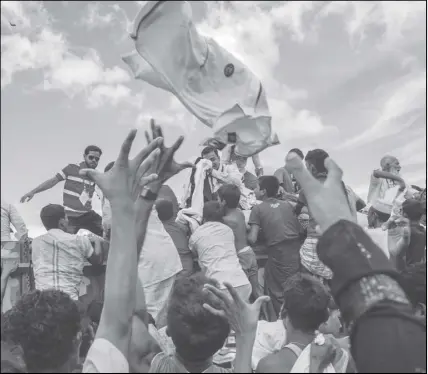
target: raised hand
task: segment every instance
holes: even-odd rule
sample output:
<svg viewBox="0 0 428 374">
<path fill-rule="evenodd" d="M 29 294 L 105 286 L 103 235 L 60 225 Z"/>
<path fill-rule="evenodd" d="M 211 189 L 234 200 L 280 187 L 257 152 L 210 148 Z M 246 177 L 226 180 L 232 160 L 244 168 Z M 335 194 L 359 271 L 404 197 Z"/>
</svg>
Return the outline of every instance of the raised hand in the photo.
<svg viewBox="0 0 428 374">
<path fill-rule="evenodd" d="M 30 193 L 28 193 L 24 195 L 20 200 L 21 203 L 29 202 L 34 196 L 34 194 Z"/>
<path fill-rule="evenodd" d="M 159 177 L 154 173 L 147 173 L 152 170 L 152 165 L 157 163 L 160 152 L 159 148 L 163 142 L 163 138 L 158 138 L 150 142 L 148 146 L 141 150 L 134 159 L 130 160 L 129 155 L 131 147 L 136 135 L 137 131 L 132 129 L 123 143 L 118 157 L 112 168 L 106 174 L 93 169 L 84 169 L 80 170 L 80 175 L 85 176 L 95 182 L 112 205 L 121 201 L 127 201 L 134 202 L 140 194 L 143 187 L 149 183 L 154 181 Z"/>
<path fill-rule="evenodd" d="M 214 286 L 207 284 L 204 287 L 205 292 L 210 292 L 218 299 L 221 310 L 214 308 L 207 304 L 202 305 L 204 308 L 214 315 L 226 318 L 234 332 L 238 335 L 245 335 L 246 333 L 254 331 L 257 327 L 261 309 L 264 303 L 271 299 L 267 296 L 259 297 L 253 304 L 249 304 L 241 298 L 231 284 L 225 282 L 224 284 L 229 292 L 231 297 L 229 297 L 221 290 Z"/>
<path fill-rule="evenodd" d="M 172 147 L 168 148 L 162 143 L 159 147 L 160 151 L 159 160 L 155 168 L 152 169 L 152 172 L 158 174 L 158 178 L 153 184 L 152 182 L 153 187 L 159 189 L 163 183 L 186 168 L 190 168 L 193 167 L 193 164 L 188 162 L 183 163 L 179 163 L 174 160 L 175 153 L 179 148 L 184 140 L 184 136 L 180 136 L 177 140 Z M 150 144 L 154 138 L 163 138 L 163 133 L 161 127 L 155 124 L 155 120 L 151 118 L 151 128 L 152 136 L 146 131 L 145 133 L 148 144 Z"/>
<path fill-rule="evenodd" d="M 333 224 L 343 219 L 351 221 L 354 221 L 343 187 L 342 180 L 343 173 L 339 166 L 330 158 L 325 159 L 325 166 L 328 171 L 328 175 L 326 181 L 322 183 L 315 179 L 304 166 L 300 157 L 292 151 L 286 158 L 286 169 L 293 174 L 302 188 L 308 203 L 309 209 L 311 213 L 319 225 L 322 232 L 324 232 Z"/>
</svg>

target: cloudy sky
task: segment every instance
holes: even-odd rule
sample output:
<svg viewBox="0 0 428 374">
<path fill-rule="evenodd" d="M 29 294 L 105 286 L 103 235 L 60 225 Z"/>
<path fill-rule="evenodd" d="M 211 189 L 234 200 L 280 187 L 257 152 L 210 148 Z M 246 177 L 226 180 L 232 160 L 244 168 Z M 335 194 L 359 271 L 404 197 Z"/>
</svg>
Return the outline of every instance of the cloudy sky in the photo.
<svg viewBox="0 0 428 374">
<path fill-rule="evenodd" d="M 247 1 L 203 2 L 192 2 L 195 22 L 201 32 L 212 37 L 249 66 L 265 84 L 274 125 L 282 143 L 262 153 L 261 157 L 267 173 L 282 165 L 287 150 L 297 146 L 305 151 L 315 148 L 324 148 L 337 160 L 344 170 L 346 182 L 365 198 L 371 171 L 379 166 L 379 159 L 386 154 L 397 155 L 403 166 L 403 173 L 408 183 L 426 186 L 426 2 L 278 2 Z M 88 144 L 98 144 L 103 150 L 100 168 L 115 159 L 120 144 L 131 127 L 147 128 L 150 116 L 165 126 L 167 144 L 182 134 L 186 136 L 184 145 L 177 156 L 182 160 L 195 159 L 199 152 L 198 143 L 211 132 L 191 116 L 172 95 L 133 79 L 121 59 L 122 55 L 132 51 L 134 45 L 128 35 L 130 24 L 144 2 L 67 2 L 26 2 L 2 1 L 1 76 L 1 196 L 18 207 L 33 235 L 42 232 L 39 211 L 47 203 L 62 203 L 62 186 L 38 195 L 28 204 L 18 204 L 19 198 L 68 164 L 81 161 L 83 150 Z M 181 187 L 184 178 L 179 176 L 170 183 L 175 188 Z M 135 149 L 145 144 L 141 133 L 134 145 Z M 15 25 L 12 33 L 6 26 L 8 21 Z"/>
</svg>

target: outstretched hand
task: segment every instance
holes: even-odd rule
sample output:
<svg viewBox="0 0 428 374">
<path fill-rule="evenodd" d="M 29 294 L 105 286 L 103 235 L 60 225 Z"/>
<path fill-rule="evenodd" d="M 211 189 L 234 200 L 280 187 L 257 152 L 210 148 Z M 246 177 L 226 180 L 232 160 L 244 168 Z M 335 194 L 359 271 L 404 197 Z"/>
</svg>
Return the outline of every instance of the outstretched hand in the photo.
<svg viewBox="0 0 428 374">
<path fill-rule="evenodd" d="M 160 154 L 160 148 L 163 143 L 163 138 L 158 138 L 150 142 L 148 146 L 141 150 L 133 160 L 128 159 L 131 147 L 136 135 L 137 130 L 135 129 L 130 131 L 122 146 L 117 159 L 112 168 L 105 173 L 92 169 L 84 169 L 80 170 L 80 174 L 95 182 L 102 191 L 104 195 L 110 202 L 112 206 L 118 202 L 135 202 L 142 190 L 144 186 L 156 180 L 158 177 L 155 173 L 151 172 L 153 163 L 155 165 Z"/>
<path fill-rule="evenodd" d="M 186 168 L 192 168 L 194 164 L 187 162 L 183 163 L 179 163 L 174 160 L 174 156 L 176 152 L 180 147 L 185 137 L 180 136 L 171 148 L 167 148 L 163 142 L 159 145 L 160 153 L 157 164 L 153 164 L 152 172 L 158 175 L 158 179 L 152 184 L 155 189 L 159 189 L 166 181 Z M 152 135 L 150 135 L 146 130 L 145 134 L 149 145 L 155 138 L 163 138 L 163 134 L 161 126 L 156 125 L 153 118 L 150 122 Z"/>
<path fill-rule="evenodd" d="M 286 156 L 286 169 L 294 175 L 304 192 L 311 214 L 320 226 L 321 232 L 324 232 L 335 223 L 343 219 L 346 220 L 355 221 L 350 210 L 347 197 L 343 188 L 342 179 L 343 172 L 337 164 L 330 158 L 325 159 L 325 166 L 328 171 L 328 175 L 326 181 L 322 183 L 314 178 L 304 166 L 300 157 L 296 153 L 292 152 Z"/>
<path fill-rule="evenodd" d="M 204 287 L 204 291 L 213 294 L 218 300 L 218 304 L 221 308 L 221 310 L 214 308 L 207 304 L 202 305 L 204 308 L 214 315 L 227 319 L 232 330 L 238 335 L 244 335 L 250 332 L 254 332 L 257 326 L 262 306 L 271 299 L 267 296 L 259 297 L 253 304 L 249 304 L 241 298 L 231 284 L 225 282 L 224 284 L 229 292 L 230 296 L 226 295 L 223 291 L 213 285 L 207 284 Z"/>
</svg>

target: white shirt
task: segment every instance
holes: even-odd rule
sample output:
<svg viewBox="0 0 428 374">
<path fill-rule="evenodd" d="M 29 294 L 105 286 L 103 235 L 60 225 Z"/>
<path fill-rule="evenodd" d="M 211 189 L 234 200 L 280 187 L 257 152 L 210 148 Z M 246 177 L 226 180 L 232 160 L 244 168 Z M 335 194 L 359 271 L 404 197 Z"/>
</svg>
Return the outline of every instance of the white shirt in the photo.
<svg viewBox="0 0 428 374">
<path fill-rule="evenodd" d="M 17 231 L 18 237 L 20 238 L 24 235 L 28 233 L 28 231 L 24 221 L 15 207 L 1 199 L 1 241 L 12 241 L 11 234 L 11 224 Z"/>
<path fill-rule="evenodd" d="M 365 228 L 366 233 L 367 233 L 376 245 L 380 247 L 387 257 L 388 259 L 390 258 L 390 254 L 388 242 L 388 230 L 383 230 L 383 229 L 379 227 L 380 228 Z"/>
<path fill-rule="evenodd" d="M 49 289 L 53 288 L 68 293 L 72 299 L 77 300 L 79 296 L 80 285 L 83 278 L 83 268 L 88 260 L 92 255 L 94 251 L 89 238 L 67 233 L 59 229 L 51 229 L 45 234 L 34 239 L 32 243 L 32 257 L 36 289 L 41 290 Z"/>
<path fill-rule="evenodd" d="M 235 240 L 233 232 L 229 227 L 219 222 L 207 222 L 201 226 L 194 232 L 189 241 L 189 248 L 198 255 L 199 264 L 206 277 L 217 280 L 220 284 L 220 288 L 225 288 L 222 284 L 226 281 L 234 287 L 239 287 L 245 285 L 249 285 L 248 279 L 243 271 L 238 259 L 235 246 Z"/>
<path fill-rule="evenodd" d="M 109 341 L 102 338 L 97 338 L 95 340 L 90 348 L 84 363 L 82 373 L 129 373 L 129 365 L 127 360 L 120 350 Z"/>
<path fill-rule="evenodd" d="M 150 215 L 146 231 L 146 235 L 141 253 L 138 267 L 139 277 L 144 287 L 159 283 L 179 273 L 182 269 L 182 264 L 177 250 L 170 236 L 166 231 L 158 216 L 156 209 L 154 208 Z"/>
<path fill-rule="evenodd" d="M 260 80 L 247 66 L 217 43 L 214 39 L 200 34 L 195 25 L 190 4 L 185 1 L 166 2 L 152 1 L 146 3 L 136 17 L 132 34 L 138 54 L 132 53 L 122 59 L 129 66 L 135 77 L 174 94 L 187 109 L 203 123 L 213 129 L 214 138 L 228 144 L 228 132 L 237 132 L 236 153 L 245 156 L 251 156 L 274 144 L 278 140 L 272 131 L 270 114 L 265 91 Z"/>
</svg>

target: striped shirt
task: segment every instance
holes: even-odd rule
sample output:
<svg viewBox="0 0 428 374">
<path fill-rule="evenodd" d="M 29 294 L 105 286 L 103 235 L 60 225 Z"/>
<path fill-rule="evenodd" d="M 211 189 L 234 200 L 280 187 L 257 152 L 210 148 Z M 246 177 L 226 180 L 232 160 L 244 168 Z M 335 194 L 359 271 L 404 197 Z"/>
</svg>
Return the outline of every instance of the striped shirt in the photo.
<svg viewBox="0 0 428 374">
<path fill-rule="evenodd" d="M 79 296 L 80 285 L 83 278 L 83 269 L 87 261 L 92 255 L 94 251 L 90 241 L 87 237 L 69 234 L 59 229 L 51 229 L 45 234 L 34 239 L 32 243 L 32 258 L 36 289 L 40 290 L 53 289 L 60 290 L 70 295 L 72 299 L 77 300 Z"/>
<path fill-rule="evenodd" d="M 79 173 L 80 170 L 88 167 L 84 161 L 79 164 L 69 164 L 56 175 L 59 180 L 64 180 L 65 182 L 63 193 L 63 202 L 67 215 L 74 217 L 80 216 L 92 210 L 92 200 L 95 189 L 95 183 L 82 177 Z"/>
</svg>

